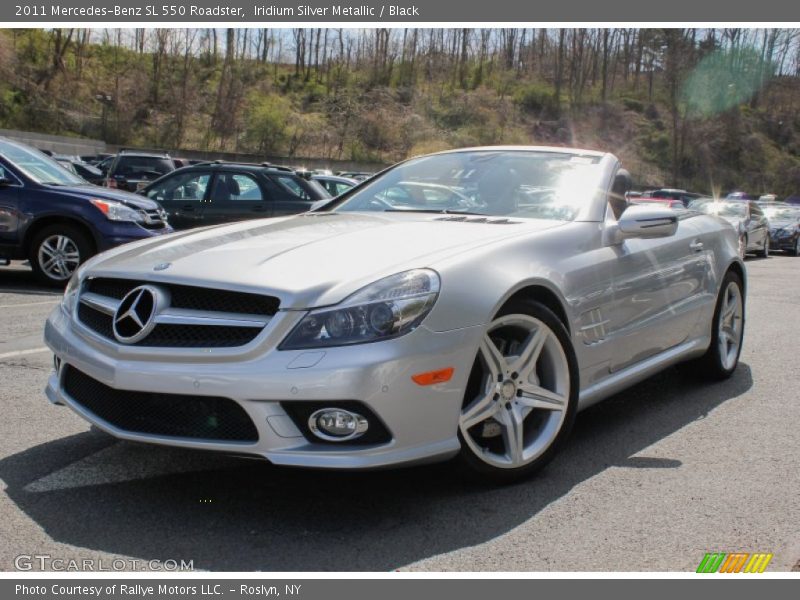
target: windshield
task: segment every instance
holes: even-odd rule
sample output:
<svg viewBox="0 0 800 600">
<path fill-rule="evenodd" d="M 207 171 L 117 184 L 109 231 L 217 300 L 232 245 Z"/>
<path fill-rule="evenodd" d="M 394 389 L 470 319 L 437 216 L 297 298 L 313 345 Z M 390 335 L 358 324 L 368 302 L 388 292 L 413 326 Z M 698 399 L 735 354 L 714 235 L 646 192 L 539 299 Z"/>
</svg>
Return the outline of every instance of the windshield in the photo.
<svg viewBox="0 0 800 600">
<path fill-rule="evenodd" d="M 721 202 L 702 201 L 698 202 L 693 202 L 690 206 L 690 208 L 709 214 L 713 214 L 723 217 L 736 217 L 738 218 L 745 217 L 747 213 L 747 206 L 745 202 Z"/>
<path fill-rule="evenodd" d="M 763 209 L 764 213 L 769 219 L 776 220 L 800 220 L 800 208 L 784 207 L 771 206 Z"/>
<path fill-rule="evenodd" d="M 511 150 L 488 150 L 459 152 L 422 157 L 405 162 L 377 177 L 364 187 L 333 207 L 335 211 L 405 212 L 436 212 L 569 220 L 575 219 L 580 211 L 593 197 L 602 180 L 601 157 L 567 153 Z"/>
<path fill-rule="evenodd" d="M 114 170 L 114 175 L 120 175 L 129 179 L 146 178 L 155 178 L 175 170 L 174 165 L 171 159 L 164 157 L 136 156 L 135 155 L 125 155 L 120 157 L 115 169 Z"/>
<path fill-rule="evenodd" d="M 28 177 L 38 184 L 61 185 L 79 185 L 86 184 L 85 180 L 65 168 L 56 161 L 37 150 L 19 145 L 0 142 L 0 153 Z"/>
</svg>

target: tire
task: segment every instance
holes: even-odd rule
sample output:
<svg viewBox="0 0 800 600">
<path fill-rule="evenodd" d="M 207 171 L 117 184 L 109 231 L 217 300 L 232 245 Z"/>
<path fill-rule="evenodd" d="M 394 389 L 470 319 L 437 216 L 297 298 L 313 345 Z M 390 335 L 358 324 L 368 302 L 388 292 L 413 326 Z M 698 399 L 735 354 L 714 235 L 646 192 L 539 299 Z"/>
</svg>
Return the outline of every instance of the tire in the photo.
<svg viewBox="0 0 800 600">
<path fill-rule="evenodd" d="M 45 227 L 36 234 L 32 241 L 29 253 L 29 261 L 35 275 L 40 282 L 48 286 L 59 287 L 65 286 L 77 268 L 94 253 L 91 242 L 85 233 L 73 225 L 67 224 L 56 224 Z"/>
<path fill-rule="evenodd" d="M 768 236 L 765 236 L 764 242 L 761 250 L 759 251 L 758 255 L 762 257 L 763 258 L 768 258 L 769 256 L 770 245 L 769 238 Z"/>
<path fill-rule="evenodd" d="M 473 365 L 459 416 L 458 433 L 461 449 L 458 459 L 463 469 L 472 477 L 488 483 L 508 484 L 529 476 L 548 463 L 566 440 L 574 422 L 579 394 L 578 364 L 569 336 L 563 324 L 550 309 L 537 302 L 513 301 L 501 310 L 488 327 Z"/>
<path fill-rule="evenodd" d="M 723 279 L 717 300 L 712 323 L 711 343 L 706 353 L 698 359 L 685 363 L 685 370 L 691 374 L 703 379 L 720 381 L 729 378 L 735 371 L 739 361 L 743 341 L 745 320 L 745 301 L 743 287 L 741 279 L 735 272 L 729 271 Z M 723 318 L 723 313 L 730 304 L 731 294 L 738 294 L 739 305 L 732 319 Z M 734 338 L 728 338 L 727 344 L 720 343 L 727 320 L 730 324 L 728 331 Z M 731 348 L 731 342 L 735 343 L 735 347 Z"/>
</svg>

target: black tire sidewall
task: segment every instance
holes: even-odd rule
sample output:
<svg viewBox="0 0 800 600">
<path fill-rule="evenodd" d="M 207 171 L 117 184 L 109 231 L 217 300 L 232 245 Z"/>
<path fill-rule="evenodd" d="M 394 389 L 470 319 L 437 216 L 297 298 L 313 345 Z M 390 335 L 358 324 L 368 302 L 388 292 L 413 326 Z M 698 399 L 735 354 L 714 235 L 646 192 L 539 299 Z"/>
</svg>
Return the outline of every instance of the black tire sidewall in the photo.
<svg viewBox="0 0 800 600">
<path fill-rule="evenodd" d="M 724 379 L 730 377 L 737 368 L 743 346 L 746 318 L 746 302 L 742 280 L 734 271 L 728 271 L 723 279 L 718 295 L 713 318 L 712 325 L 711 345 L 706 355 L 705 367 L 709 369 L 709 375 L 716 379 Z M 719 349 L 719 328 L 718 324 L 720 314 L 724 300 L 724 295 L 728 285 L 734 280 L 739 287 L 742 300 L 742 329 L 736 361 L 731 369 L 725 369 L 722 363 L 722 358 Z"/>
<path fill-rule="evenodd" d="M 565 442 L 571 431 L 577 412 L 580 382 L 577 358 L 569 334 L 564 325 L 550 309 L 538 302 L 520 300 L 507 303 L 495 316 L 493 320 L 503 316 L 518 314 L 534 317 L 546 324 L 557 337 L 567 359 L 569 371 L 570 391 L 566 414 L 560 430 L 555 439 L 542 455 L 524 466 L 515 468 L 500 468 L 488 464 L 476 456 L 464 440 L 459 427 L 458 436 L 461 445 L 461 450 L 458 456 L 458 461 L 470 475 L 483 481 L 498 484 L 513 483 L 534 473 L 549 463 Z"/>
<path fill-rule="evenodd" d="M 35 235 L 30 246 L 29 257 L 30 264 L 38 280 L 47 285 L 54 286 L 64 286 L 68 283 L 69 278 L 61 280 L 54 279 L 46 274 L 39 263 L 39 249 L 42 243 L 48 238 L 54 235 L 62 235 L 71 239 L 78 249 L 79 255 L 79 266 L 89 258 L 93 253 L 93 249 L 91 243 L 86 234 L 76 227 L 69 224 L 53 224 L 45 227 Z"/>
</svg>

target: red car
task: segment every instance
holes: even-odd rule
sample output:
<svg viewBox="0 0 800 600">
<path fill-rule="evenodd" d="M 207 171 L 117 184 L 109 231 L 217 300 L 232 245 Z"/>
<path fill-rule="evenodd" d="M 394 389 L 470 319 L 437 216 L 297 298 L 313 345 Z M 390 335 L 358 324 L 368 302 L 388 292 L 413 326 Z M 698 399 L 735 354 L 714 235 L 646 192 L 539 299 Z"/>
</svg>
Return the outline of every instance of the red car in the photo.
<svg viewBox="0 0 800 600">
<path fill-rule="evenodd" d="M 641 196 L 629 199 L 632 204 L 659 204 L 671 208 L 685 208 L 683 201 L 676 199 L 648 197 Z"/>
</svg>

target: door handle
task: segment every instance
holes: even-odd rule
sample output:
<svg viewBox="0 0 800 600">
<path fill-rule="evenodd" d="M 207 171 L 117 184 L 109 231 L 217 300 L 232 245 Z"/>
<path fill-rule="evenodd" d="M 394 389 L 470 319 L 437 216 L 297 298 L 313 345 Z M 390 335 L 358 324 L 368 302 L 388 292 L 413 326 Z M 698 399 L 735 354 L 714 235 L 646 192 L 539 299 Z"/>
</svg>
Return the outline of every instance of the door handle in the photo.
<svg viewBox="0 0 800 600">
<path fill-rule="evenodd" d="M 701 241 L 696 241 L 691 243 L 690 244 L 689 246 L 691 250 L 695 252 L 699 252 L 703 250 L 704 245 Z"/>
<path fill-rule="evenodd" d="M 266 210 L 266 208 L 262 206 L 255 206 L 251 208 L 252 212 L 265 212 Z"/>
<path fill-rule="evenodd" d="M 194 206 L 190 205 L 185 205 L 180 208 L 185 212 L 193 212 L 194 210 Z"/>
</svg>

